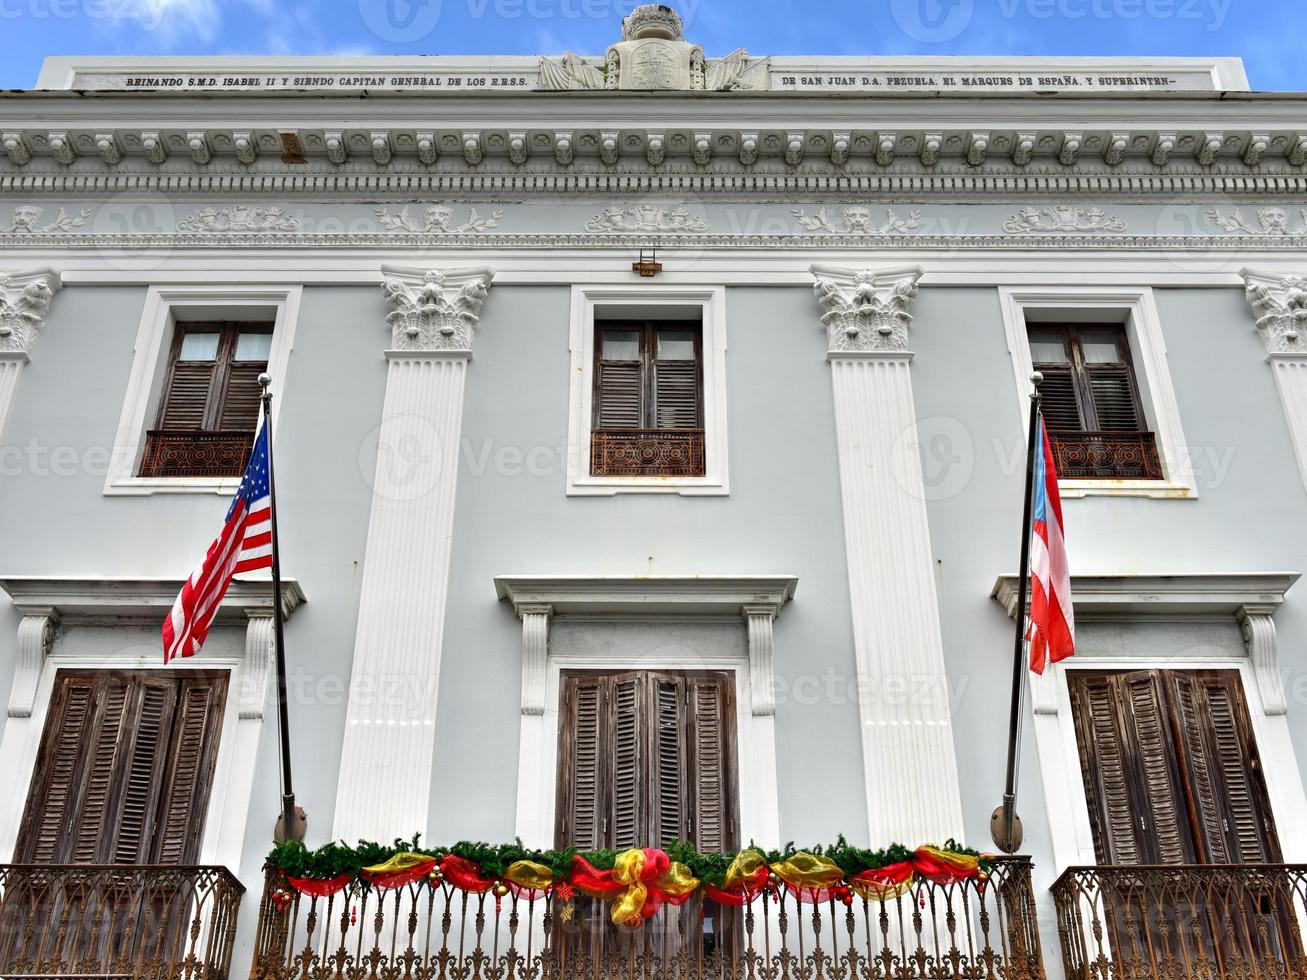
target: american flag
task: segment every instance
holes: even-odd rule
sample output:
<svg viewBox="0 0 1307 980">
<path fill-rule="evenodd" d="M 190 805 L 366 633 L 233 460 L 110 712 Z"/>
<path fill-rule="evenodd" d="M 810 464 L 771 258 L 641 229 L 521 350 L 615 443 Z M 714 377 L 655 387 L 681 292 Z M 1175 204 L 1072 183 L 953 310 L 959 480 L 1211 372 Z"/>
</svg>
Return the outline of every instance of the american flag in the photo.
<svg viewBox="0 0 1307 980">
<path fill-rule="evenodd" d="M 1064 538 L 1064 528 L 1058 483 L 1050 442 L 1041 416 L 1039 423 L 1034 475 L 1031 551 L 1031 583 L 1030 624 L 1027 636 L 1030 642 L 1030 670 L 1042 674 L 1048 662 L 1057 662 L 1074 654 L 1074 621 L 1069 570 Z"/>
<path fill-rule="evenodd" d="M 272 552 L 268 434 L 267 423 L 263 419 L 259 427 L 248 465 L 220 532 L 203 559 L 185 583 L 162 629 L 165 664 L 178 656 L 189 657 L 199 652 L 220 603 L 234 575 L 272 566 Z"/>
</svg>

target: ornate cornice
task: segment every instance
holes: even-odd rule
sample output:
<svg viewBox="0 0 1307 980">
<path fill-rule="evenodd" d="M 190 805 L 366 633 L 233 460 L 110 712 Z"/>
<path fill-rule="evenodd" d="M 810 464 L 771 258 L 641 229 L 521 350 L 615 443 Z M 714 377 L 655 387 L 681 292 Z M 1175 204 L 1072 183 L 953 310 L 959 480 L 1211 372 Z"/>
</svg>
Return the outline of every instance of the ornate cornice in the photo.
<svg viewBox="0 0 1307 980">
<path fill-rule="evenodd" d="M 0 272 L 0 353 L 27 355 L 44 322 L 54 293 L 60 288 L 61 282 L 58 274 L 47 268 L 22 272 Z"/>
<path fill-rule="evenodd" d="M 917 283 L 923 273 L 920 267 L 875 271 L 814 264 L 810 270 L 815 278 L 814 293 L 823 313 L 821 321 L 828 329 L 829 353 L 908 353 L 909 326 L 912 318 L 907 309 L 918 292 Z"/>
<path fill-rule="evenodd" d="M 392 349 L 398 351 L 471 351 L 481 309 L 495 274 L 488 268 L 459 269 L 447 271 L 391 266 L 383 266 L 382 292 L 391 311 L 385 319 L 392 327 Z"/>
<path fill-rule="evenodd" d="M 1294 355 L 1307 356 L 1307 279 L 1295 276 L 1281 277 L 1264 276 L 1244 268 L 1241 272 L 1245 282 L 1245 294 L 1256 318 L 1256 325 L 1269 355 Z"/>
</svg>

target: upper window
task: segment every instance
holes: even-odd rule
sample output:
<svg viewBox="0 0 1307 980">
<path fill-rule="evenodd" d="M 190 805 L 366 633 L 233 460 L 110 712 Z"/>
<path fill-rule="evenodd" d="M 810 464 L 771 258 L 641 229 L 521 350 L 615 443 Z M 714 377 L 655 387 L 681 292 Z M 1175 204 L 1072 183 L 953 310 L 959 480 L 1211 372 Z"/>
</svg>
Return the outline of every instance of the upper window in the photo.
<svg viewBox="0 0 1307 980">
<path fill-rule="evenodd" d="M 1125 329 L 1117 324 L 1039 324 L 1029 324 L 1028 337 L 1033 368 L 1044 375 L 1040 389 L 1043 413 L 1060 479 L 1131 479 L 1160 480 L 1163 476 L 1154 435 L 1146 425 Z"/>
<path fill-rule="evenodd" d="M 179 322 L 175 328 L 166 377 L 154 428 L 148 432 L 140 477 L 238 477 L 245 469 L 258 419 L 261 390 L 257 380 L 267 369 L 273 329 L 272 323 L 246 322 Z"/>
<path fill-rule="evenodd" d="M 702 347 L 702 327 L 698 321 L 671 320 L 667 321 L 602 321 L 596 323 L 591 458 L 591 476 L 704 476 L 705 470 Z"/>
</svg>

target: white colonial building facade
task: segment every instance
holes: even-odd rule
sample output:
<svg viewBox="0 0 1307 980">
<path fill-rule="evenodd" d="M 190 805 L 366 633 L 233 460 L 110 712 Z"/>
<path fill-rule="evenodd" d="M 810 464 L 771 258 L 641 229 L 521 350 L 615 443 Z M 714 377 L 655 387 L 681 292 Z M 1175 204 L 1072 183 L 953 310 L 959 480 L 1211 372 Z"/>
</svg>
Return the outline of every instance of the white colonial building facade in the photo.
<svg viewBox="0 0 1307 980">
<path fill-rule="evenodd" d="M 764 933 L 827 972 L 844 962 L 859 976 L 1110 976 L 1306 975 L 1307 881 L 1307 599 L 1296 586 L 1307 544 L 1307 98 L 1250 91 L 1239 60 L 708 57 L 667 7 L 638 7 L 603 57 L 50 58 L 34 90 L 0 94 L 0 690 L 0 773 L 0 974 L 157 976 L 446 976 L 534 936 L 525 962 L 601 962 L 557 930 L 581 911 L 501 883 L 480 896 L 435 877 L 314 897 L 264 869 L 280 798 L 271 589 L 256 577 L 232 585 L 201 655 L 164 667 L 157 631 L 180 585 L 219 527 L 250 450 L 262 373 L 272 377 L 294 783 L 311 847 L 335 841 L 507 842 L 598 851 L 691 842 L 704 854 L 847 842 L 859 848 L 954 842 L 986 851 L 1004 774 L 1029 380 L 1039 370 L 1064 503 L 1080 649 L 1029 686 L 1020 759 L 1025 860 L 993 862 L 988 888 L 916 877 L 906 894 L 874 895 L 830 881 L 800 913 L 776 884 L 744 914 L 704 900 L 693 921 L 711 923 L 698 975 L 761 975 Z M 699 942 L 665 932 L 655 975 L 689 975 Z M 611 973 L 640 940 L 598 938 Z"/>
</svg>

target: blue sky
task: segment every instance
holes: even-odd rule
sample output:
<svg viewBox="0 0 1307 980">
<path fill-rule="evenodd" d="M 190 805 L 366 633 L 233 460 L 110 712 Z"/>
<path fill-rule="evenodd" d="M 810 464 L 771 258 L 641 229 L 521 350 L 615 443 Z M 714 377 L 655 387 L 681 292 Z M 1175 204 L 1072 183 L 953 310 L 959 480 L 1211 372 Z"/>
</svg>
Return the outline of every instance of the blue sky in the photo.
<svg viewBox="0 0 1307 980">
<path fill-rule="evenodd" d="M 741 46 L 756 54 L 1231 55 L 1243 57 L 1254 89 L 1307 90 L 1303 0 L 811 0 L 801 3 L 790 0 L 683 0 L 676 4 L 687 24 L 687 35 L 717 55 Z M 601 52 L 618 34 L 620 18 L 636 0 L 161 0 L 0 0 L 0 88 L 31 87 L 47 54 L 400 54 Z"/>
</svg>

